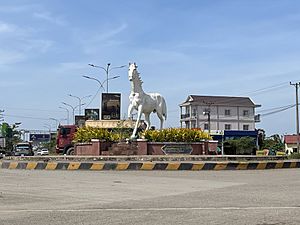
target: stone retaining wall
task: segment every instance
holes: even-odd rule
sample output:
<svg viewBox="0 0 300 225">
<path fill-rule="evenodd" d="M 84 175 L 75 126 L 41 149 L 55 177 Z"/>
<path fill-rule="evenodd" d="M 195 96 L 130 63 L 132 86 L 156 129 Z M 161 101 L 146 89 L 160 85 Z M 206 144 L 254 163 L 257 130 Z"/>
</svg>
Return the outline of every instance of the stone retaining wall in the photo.
<svg viewBox="0 0 300 225">
<path fill-rule="evenodd" d="M 95 139 L 92 139 L 90 143 L 79 143 L 75 144 L 75 155 L 83 156 L 86 155 L 92 155 L 96 156 L 103 155 L 167 155 L 162 149 L 162 147 L 170 144 L 176 146 L 183 145 L 187 145 L 191 146 L 192 150 L 190 153 L 192 155 L 208 155 L 217 154 L 217 141 L 205 141 L 194 143 L 187 143 L 165 142 L 149 142 L 144 139 L 139 139 L 136 141 L 115 143 L 107 142 Z"/>
</svg>

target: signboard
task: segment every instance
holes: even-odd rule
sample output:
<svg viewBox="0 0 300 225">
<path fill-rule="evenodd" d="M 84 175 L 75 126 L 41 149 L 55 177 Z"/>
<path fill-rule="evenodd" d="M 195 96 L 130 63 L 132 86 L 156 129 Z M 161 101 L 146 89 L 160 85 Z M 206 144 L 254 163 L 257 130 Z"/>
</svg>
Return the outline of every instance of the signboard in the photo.
<svg viewBox="0 0 300 225">
<path fill-rule="evenodd" d="M 79 115 L 75 115 L 75 125 L 79 127 L 83 127 L 85 124 L 85 116 Z"/>
<path fill-rule="evenodd" d="M 191 145 L 189 144 L 167 144 L 165 145 L 161 148 L 163 152 L 167 155 L 174 154 L 191 154 L 191 153 L 193 149 Z"/>
<path fill-rule="evenodd" d="M 101 115 L 101 119 L 104 120 L 120 120 L 120 112 L 121 94 L 119 93 L 102 93 L 102 100 Z"/>
<path fill-rule="evenodd" d="M 0 137 L 0 148 L 5 148 L 6 146 L 6 139 L 4 137 Z"/>
<path fill-rule="evenodd" d="M 99 118 L 99 109 L 85 109 L 85 120 L 99 120 L 100 116 Z"/>
<path fill-rule="evenodd" d="M 44 134 L 36 133 L 32 133 L 30 134 L 29 135 L 29 140 L 33 142 L 49 142 L 51 137 L 50 134 Z"/>
</svg>

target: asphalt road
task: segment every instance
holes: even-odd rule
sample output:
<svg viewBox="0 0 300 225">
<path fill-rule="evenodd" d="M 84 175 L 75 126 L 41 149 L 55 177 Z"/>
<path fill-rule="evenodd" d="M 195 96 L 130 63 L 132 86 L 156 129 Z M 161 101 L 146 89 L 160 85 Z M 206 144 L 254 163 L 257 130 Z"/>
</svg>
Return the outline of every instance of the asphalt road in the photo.
<svg viewBox="0 0 300 225">
<path fill-rule="evenodd" d="M 114 224 L 220 224 L 246 224 L 267 225 L 300 224 L 300 169 L 261 170 L 241 171 L 100 171 L 51 171 L 5 170 L 1 169 L 0 174 L 0 225 L 41 225 L 49 224 L 53 225 Z"/>
</svg>

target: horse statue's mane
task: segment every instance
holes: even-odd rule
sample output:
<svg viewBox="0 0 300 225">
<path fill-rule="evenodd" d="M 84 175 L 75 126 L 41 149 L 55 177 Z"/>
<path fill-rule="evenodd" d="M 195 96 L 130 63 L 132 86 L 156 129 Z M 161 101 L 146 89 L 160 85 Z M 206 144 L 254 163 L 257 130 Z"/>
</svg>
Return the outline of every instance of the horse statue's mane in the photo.
<svg viewBox="0 0 300 225">
<path fill-rule="evenodd" d="M 162 130 L 164 121 L 167 117 L 167 109 L 165 99 L 158 93 L 145 93 L 142 88 L 143 81 L 140 76 L 140 74 L 137 70 L 137 65 L 134 63 L 129 63 L 129 67 L 128 76 L 129 80 L 131 83 L 131 92 L 129 97 L 130 103 L 128 110 L 128 117 L 131 118 L 132 112 L 133 110 L 137 110 L 138 114 L 137 115 L 137 120 L 131 138 L 135 138 L 138 126 L 141 119 L 141 115 L 144 114 L 145 116 L 146 130 L 150 128 L 150 114 L 153 112 L 157 113 L 160 120 L 160 127 Z"/>
</svg>

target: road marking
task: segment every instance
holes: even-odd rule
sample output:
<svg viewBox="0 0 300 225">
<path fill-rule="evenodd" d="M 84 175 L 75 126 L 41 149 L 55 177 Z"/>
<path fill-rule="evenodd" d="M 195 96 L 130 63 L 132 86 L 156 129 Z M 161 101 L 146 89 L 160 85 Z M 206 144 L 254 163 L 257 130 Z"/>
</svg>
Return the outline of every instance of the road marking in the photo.
<svg viewBox="0 0 300 225">
<path fill-rule="evenodd" d="M 300 206 L 293 206 L 279 207 L 275 207 L 269 206 L 271 207 L 218 207 L 220 208 L 216 207 L 203 208 L 199 207 L 193 208 L 195 207 L 187 208 L 135 208 L 106 208 L 84 209 L 28 209 L 6 210 L 0 210 L 0 213 L 4 213 L 31 212 L 89 212 L 110 211 L 179 211 L 200 210 L 231 210 L 271 210 L 278 209 L 276 210 L 292 209 L 296 209 L 300 210 Z"/>
</svg>

